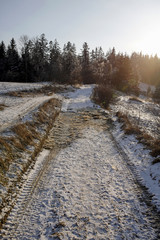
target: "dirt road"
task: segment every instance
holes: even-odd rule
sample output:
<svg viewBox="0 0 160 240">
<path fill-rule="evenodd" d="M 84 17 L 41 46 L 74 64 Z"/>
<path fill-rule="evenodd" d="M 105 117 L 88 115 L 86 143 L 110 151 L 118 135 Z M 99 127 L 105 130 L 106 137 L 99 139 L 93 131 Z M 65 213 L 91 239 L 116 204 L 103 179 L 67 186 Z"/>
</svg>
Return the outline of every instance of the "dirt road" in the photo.
<svg viewBox="0 0 160 240">
<path fill-rule="evenodd" d="M 83 109 L 73 112 L 68 103 L 68 111 L 62 112 L 57 119 L 40 156 L 37 160 L 37 164 L 29 175 L 22 189 L 16 204 L 1 232 L 2 239 L 19 239 L 23 240 L 34 239 L 85 239 L 89 240 L 124 239 L 156 239 L 160 238 L 159 232 L 159 219 L 152 206 L 148 206 L 145 200 L 148 196 L 143 191 L 140 187 L 125 160 L 119 152 L 114 142 L 110 132 L 110 126 L 107 114 L 99 109 Z"/>
</svg>

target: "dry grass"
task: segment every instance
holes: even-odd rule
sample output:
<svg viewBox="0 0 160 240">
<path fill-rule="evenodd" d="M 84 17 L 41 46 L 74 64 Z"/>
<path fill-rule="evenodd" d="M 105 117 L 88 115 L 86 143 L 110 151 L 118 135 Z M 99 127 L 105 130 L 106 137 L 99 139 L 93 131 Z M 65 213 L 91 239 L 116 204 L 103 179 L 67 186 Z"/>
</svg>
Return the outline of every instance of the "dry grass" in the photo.
<svg viewBox="0 0 160 240">
<path fill-rule="evenodd" d="M 20 91 L 10 91 L 12 92 L 7 92 L 5 95 L 12 97 L 22 97 L 22 92 Z"/>
<path fill-rule="evenodd" d="M 37 119 L 41 124 L 48 123 L 52 123 L 54 120 L 56 116 L 56 111 L 53 111 L 53 108 L 56 107 L 60 107 L 60 104 L 58 100 L 56 99 L 50 99 L 50 100 L 46 102 L 42 105 L 40 106 L 39 110 L 35 115 L 35 119 Z"/>
<path fill-rule="evenodd" d="M 8 165 L 7 165 L 5 160 L 0 157 L 0 174 L 4 174 L 8 169 Z"/>
<path fill-rule="evenodd" d="M 29 95 L 42 94 L 48 95 L 48 96 L 53 94 L 54 93 L 62 92 L 66 90 L 65 88 L 60 86 L 56 86 L 51 84 L 52 85 L 47 85 L 42 87 L 38 89 L 34 88 L 34 89 L 27 90 L 17 91 L 13 91 L 5 93 L 5 95 L 13 97 L 24 97 Z"/>
<path fill-rule="evenodd" d="M 157 163 L 160 163 L 160 158 L 157 158 L 153 160 L 152 163 L 153 165 Z"/>
<path fill-rule="evenodd" d="M 124 130 L 126 134 L 130 135 L 131 134 L 140 134 L 140 128 L 139 130 L 138 126 L 132 124 L 129 119 L 128 116 L 120 112 L 117 112 L 116 116 L 118 117 L 120 123 L 121 121 L 122 125 L 122 129 Z"/>
<path fill-rule="evenodd" d="M 151 144 L 151 155 L 154 157 L 156 157 L 160 155 L 160 140 L 153 140 L 153 142 Z"/>
<path fill-rule="evenodd" d="M 135 124 L 133 125 L 129 119 L 128 116 L 120 112 L 117 112 L 116 115 L 118 118 L 119 122 L 123 123 L 122 124 L 122 128 L 126 134 L 135 134 L 137 139 L 138 140 L 145 145 L 151 150 L 150 154 L 154 157 L 156 157 L 160 155 L 160 140 L 158 139 L 153 139 L 155 138 L 151 136 L 143 131 L 136 125 Z"/>
<path fill-rule="evenodd" d="M 20 140 L 22 144 L 26 146 L 27 145 L 28 145 L 32 144 L 33 140 L 33 136 L 32 133 L 27 127 L 25 123 L 21 123 L 16 125 L 12 128 L 12 131 L 16 134 L 18 139 Z"/>
<path fill-rule="evenodd" d="M 25 149 L 25 148 L 21 141 L 19 140 L 21 139 L 16 138 L 12 136 L 13 137 L 9 137 L 8 140 L 9 143 L 10 141 L 10 144 L 14 147 L 16 151 L 24 151 Z"/>
<path fill-rule="evenodd" d="M 7 143 L 7 138 L 5 137 L 0 137 L 0 150 L 2 151 L 11 152 L 11 148 L 8 142 Z"/>
<path fill-rule="evenodd" d="M 129 100 L 138 102 L 142 103 L 143 102 L 140 98 L 133 96 L 134 97 L 130 97 Z"/>
<path fill-rule="evenodd" d="M 3 111 L 7 106 L 6 105 L 1 103 L 0 106 L 0 111 Z"/>
</svg>

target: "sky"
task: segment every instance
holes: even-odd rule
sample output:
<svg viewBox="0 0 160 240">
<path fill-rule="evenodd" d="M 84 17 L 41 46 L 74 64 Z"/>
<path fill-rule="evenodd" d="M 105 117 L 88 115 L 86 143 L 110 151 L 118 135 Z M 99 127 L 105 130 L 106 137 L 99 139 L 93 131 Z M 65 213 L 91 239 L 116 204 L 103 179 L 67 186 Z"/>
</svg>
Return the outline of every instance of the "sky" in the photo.
<svg viewBox="0 0 160 240">
<path fill-rule="evenodd" d="M 153 55 L 157 54 L 160 58 L 160 0 L 0 0 L 0 42 L 3 40 L 7 47 L 12 37 L 16 40 L 17 46 L 20 46 L 20 37 L 26 35 L 31 39 L 44 33 L 48 41 L 57 39 L 62 49 L 63 49 L 64 44 L 68 42 L 75 43 L 78 54 L 79 53 L 84 42 L 88 43 L 90 50 L 94 49 L 101 46 L 105 53 L 110 49 L 115 48 L 117 53 L 120 52 L 126 53 L 130 55 L 134 52 L 141 52 L 144 54 Z"/>
</svg>

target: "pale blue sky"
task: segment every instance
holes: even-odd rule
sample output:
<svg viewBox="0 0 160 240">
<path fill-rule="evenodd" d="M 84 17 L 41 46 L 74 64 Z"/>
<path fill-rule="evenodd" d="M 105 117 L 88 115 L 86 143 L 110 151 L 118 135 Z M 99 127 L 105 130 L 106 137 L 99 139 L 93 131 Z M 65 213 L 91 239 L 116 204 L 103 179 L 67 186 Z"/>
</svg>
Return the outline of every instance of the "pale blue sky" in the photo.
<svg viewBox="0 0 160 240">
<path fill-rule="evenodd" d="M 27 35 L 31 38 L 38 36 L 44 32 L 48 41 L 53 40 L 56 38 L 63 49 L 63 45 L 69 41 L 76 44 L 77 52 L 79 52 L 84 42 L 86 41 L 91 49 L 101 46 L 106 53 L 109 48 L 115 47 L 116 51 L 130 54 L 134 51 L 138 52 L 142 51 L 145 54 L 154 55 L 157 53 L 160 58 L 160 0 L 0 0 L 0 41 L 4 40 L 7 46 L 13 36 L 14 37 L 18 45 L 20 36 Z"/>
</svg>

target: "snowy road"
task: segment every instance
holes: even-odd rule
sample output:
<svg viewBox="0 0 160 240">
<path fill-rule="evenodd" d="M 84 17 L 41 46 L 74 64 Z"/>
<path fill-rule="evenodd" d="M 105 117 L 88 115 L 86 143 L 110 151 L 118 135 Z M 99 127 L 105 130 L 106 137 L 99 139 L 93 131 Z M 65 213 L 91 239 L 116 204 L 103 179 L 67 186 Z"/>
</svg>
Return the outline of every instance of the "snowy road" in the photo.
<svg viewBox="0 0 160 240">
<path fill-rule="evenodd" d="M 158 217 L 151 206 L 147 206 L 144 200 L 146 196 L 138 185 L 127 164 L 120 154 L 113 141 L 109 131 L 108 118 L 107 114 L 99 109 L 96 109 L 87 97 L 90 92 L 89 88 L 85 87 L 70 95 L 62 108 L 63 112 L 58 117 L 50 134 L 42 152 L 34 168 L 29 175 L 27 180 L 17 200 L 17 204 L 13 209 L 9 217 L 7 222 L 1 232 L 2 239 L 22 239 L 26 240 L 31 239 L 89 239 L 101 240 L 112 239 L 158 239 Z"/>
</svg>

